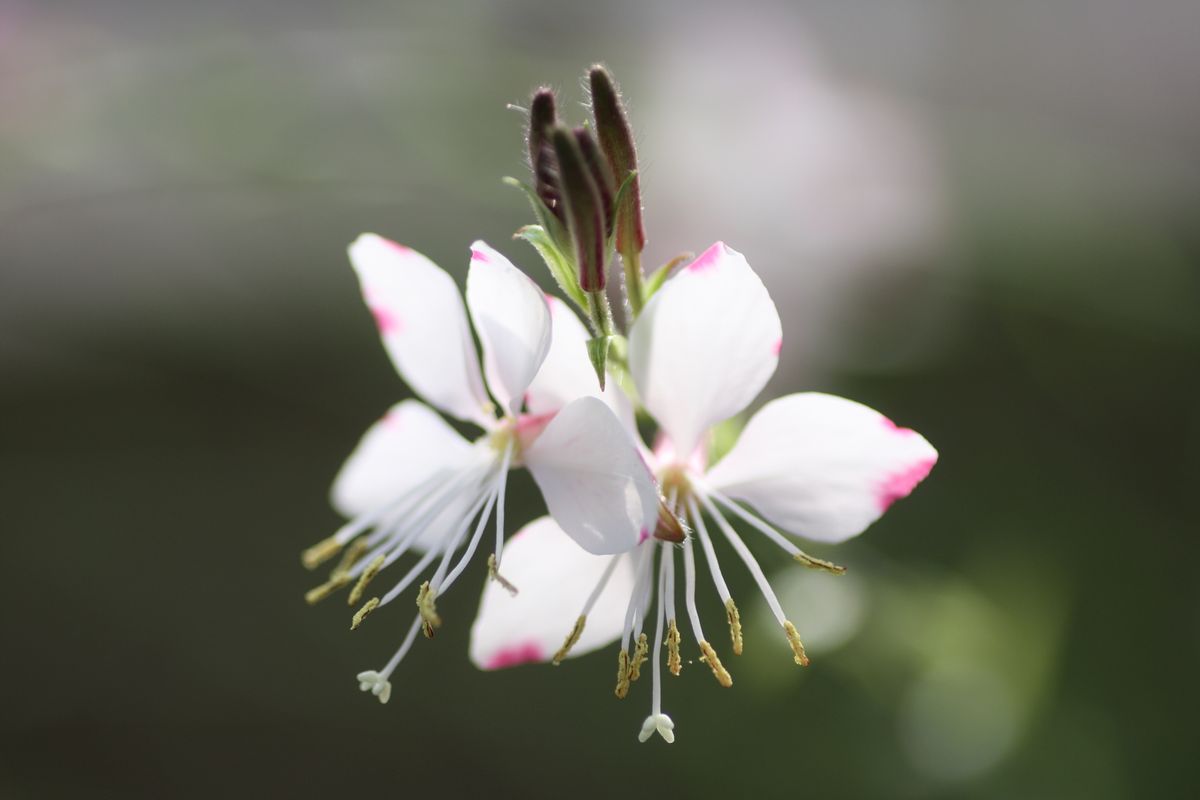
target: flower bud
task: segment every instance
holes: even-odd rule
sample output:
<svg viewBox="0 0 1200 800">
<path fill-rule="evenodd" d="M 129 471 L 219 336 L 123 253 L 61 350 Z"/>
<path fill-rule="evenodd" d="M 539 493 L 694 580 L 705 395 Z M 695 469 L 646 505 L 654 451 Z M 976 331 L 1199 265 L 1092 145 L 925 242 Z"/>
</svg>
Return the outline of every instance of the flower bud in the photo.
<svg viewBox="0 0 1200 800">
<path fill-rule="evenodd" d="M 574 132 L 562 126 L 556 126 L 551 135 L 554 153 L 560 169 L 563 205 L 567 226 L 571 235 L 582 289 L 588 293 L 602 292 L 605 286 L 605 258 L 607 247 L 602 196 L 593 177 Z"/>
<path fill-rule="evenodd" d="M 595 65 L 589 72 L 593 116 L 600 145 L 609 163 L 618 186 L 637 170 L 636 151 L 631 129 L 616 86 L 611 76 L 603 66 Z M 645 240 L 638 178 L 636 173 L 616 213 L 617 249 L 624 254 L 633 251 L 640 252 L 644 248 Z"/>
<path fill-rule="evenodd" d="M 537 195 L 558 218 L 564 221 L 561 198 L 561 182 L 558 165 L 550 138 L 551 132 L 557 122 L 555 95 L 551 89 L 543 86 L 535 92 L 531 100 L 527 138 L 531 168 L 534 180 L 534 189 Z"/>
<path fill-rule="evenodd" d="M 611 169 L 590 131 L 583 127 L 578 127 L 573 131 L 587 167 L 599 192 L 604 217 L 606 238 L 611 236 L 615 222 L 614 196 L 615 188 Z"/>
</svg>

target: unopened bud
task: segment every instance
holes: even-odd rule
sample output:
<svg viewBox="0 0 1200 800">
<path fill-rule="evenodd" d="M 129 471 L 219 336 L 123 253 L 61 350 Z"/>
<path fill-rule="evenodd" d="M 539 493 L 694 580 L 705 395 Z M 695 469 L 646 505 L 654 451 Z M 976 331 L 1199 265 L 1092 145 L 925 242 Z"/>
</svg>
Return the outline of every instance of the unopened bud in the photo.
<svg viewBox="0 0 1200 800">
<path fill-rule="evenodd" d="M 603 66 L 597 65 L 590 68 L 589 77 L 593 114 L 600 146 L 606 157 L 618 186 L 637 170 L 636 151 L 631 128 L 616 86 L 611 76 Z M 631 251 L 642 252 L 645 243 L 638 178 L 635 173 L 616 213 L 617 248 L 623 254 Z"/>
<path fill-rule="evenodd" d="M 605 286 L 605 262 L 606 244 L 603 202 L 574 133 L 565 127 L 557 126 L 553 131 L 552 140 L 561 175 L 565 217 L 574 247 L 581 288 L 586 292 L 602 292 Z"/>
<path fill-rule="evenodd" d="M 550 138 L 552 130 L 557 122 L 555 95 L 551 89 L 543 86 L 535 92 L 531 100 L 527 138 L 531 168 L 534 179 L 534 190 L 538 196 L 559 219 L 565 221 L 561 199 L 561 181 L 558 164 Z"/>
<path fill-rule="evenodd" d="M 605 238 L 612 236 L 615 221 L 614 197 L 615 187 L 611 168 L 589 130 L 583 127 L 578 127 L 573 131 L 587 167 L 599 192 L 605 224 Z"/>
</svg>

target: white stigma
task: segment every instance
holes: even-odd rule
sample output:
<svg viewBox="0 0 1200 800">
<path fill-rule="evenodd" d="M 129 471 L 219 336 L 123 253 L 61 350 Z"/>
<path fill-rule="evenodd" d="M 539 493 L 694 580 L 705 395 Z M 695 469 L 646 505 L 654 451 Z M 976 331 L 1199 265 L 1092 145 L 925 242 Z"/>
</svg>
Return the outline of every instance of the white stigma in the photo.
<svg viewBox="0 0 1200 800">
<path fill-rule="evenodd" d="M 361 691 L 370 691 L 377 697 L 382 704 L 386 704 L 390 698 L 391 684 L 389 680 L 378 672 L 372 670 L 362 672 L 357 675 Z"/>
<path fill-rule="evenodd" d="M 668 715 L 661 713 L 649 715 L 643 723 L 642 728 L 638 736 L 639 741 L 644 743 L 656 732 L 668 743 L 673 743 L 675 738 L 674 732 L 674 723 Z"/>
</svg>

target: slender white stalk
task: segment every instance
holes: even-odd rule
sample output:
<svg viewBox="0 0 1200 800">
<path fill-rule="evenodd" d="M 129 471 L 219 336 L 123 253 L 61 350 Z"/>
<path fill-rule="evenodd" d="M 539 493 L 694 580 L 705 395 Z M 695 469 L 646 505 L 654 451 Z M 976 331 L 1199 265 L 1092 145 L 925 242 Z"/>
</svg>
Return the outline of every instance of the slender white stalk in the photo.
<svg viewBox="0 0 1200 800">
<path fill-rule="evenodd" d="M 634 618 L 637 612 L 637 606 L 641 590 L 641 580 L 643 572 L 643 565 L 646 560 L 646 554 L 651 548 L 639 546 L 634 556 L 635 586 L 629 600 L 625 614 L 624 629 L 622 640 L 622 650 L 628 651 L 631 635 L 634 625 Z"/>
<path fill-rule="evenodd" d="M 784 535 L 762 520 L 758 518 L 724 495 L 714 490 L 706 488 L 702 491 L 717 501 L 724 507 L 761 532 L 787 552 L 794 557 L 802 552 L 798 547 L 787 539 Z"/>
<path fill-rule="evenodd" d="M 652 713 L 656 716 L 661 714 L 661 656 L 663 637 L 665 611 L 664 598 L 666 591 L 667 564 L 671 557 L 669 544 L 664 543 L 662 556 L 660 562 L 658 581 L 658 599 L 656 613 L 656 628 L 653 648 L 651 652 L 652 662 Z"/>
<path fill-rule="evenodd" d="M 727 603 L 731 596 L 722 574 L 717 558 L 701 514 L 694 498 L 688 498 L 689 511 L 707 560 L 714 583 L 723 603 Z"/>
<path fill-rule="evenodd" d="M 788 621 L 776 596 L 760 566 L 743 541 L 713 503 L 701 494 L 701 501 L 712 516 L 724 534 L 748 568 L 772 611 L 781 625 Z"/>
<path fill-rule="evenodd" d="M 381 506 L 361 514 L 344 524 L 334 535 L 334 539 L 343 546 L 363 532 L 373 527 L 384 518 L 400 510 L 402 505 L 415 497 L 419 497 L 432 486 L 446 479 L 447 470 L 439 470 L 415 486 L 408 489 L 401 496 L 390 501 Z"/>
<path fill-rule="evenodd" d="M 418 614 L 400 646 L 384 668 L 380 673 L 381 677 L 385 679 L 389 678 L 392 673 L 396 668 L 407 653 L 415 640 L 417 632 L 420 628 L 422 620 L 421 616 Z"/>
<path fill-rule="evenodd" d="M 499 568 L 504 541 L 505 503 L 506 484 L 510 462 L 514 446 L 511 440 L 505 449 L 501 463 L 501 470 L 499 478 L 498 499 L 496 511 L 496 542 L 494 551 L 496 568 Z"/>
<path fill-rule="evenodd" d="M 687 610 L 694 634 L 698 642 L 705 640 L 695 602 L 696 573 L 693 543 L 694 539 L 690 537 L 683 543 L 683 556 L 685 572 L 685 594 Z"/>
<path fill-rule="evenodd" d="M 594 587 L 585 604 L 580 615 L 586 617 L 594 606 L 611 577 L 620 559 L 627 554 L 621 553 L 611 557 L 608 564 Z"/>
<path fill-rule="evenodd" d="M 445 592 L 464 571 L 474 554 L 486 528 L 487 513 L 480 516 L 480 519 L 463 556 L 450 573 L 439 585 L 431 584 L 440 594 Z M 496 499 L 498 509 L 502 507 L 505 482 L 504 477 L 508 474 L 505 468 L 493 486 L 492 497 Z M 498 510 L 498 514 L 503 513 Z"/>
</svg>

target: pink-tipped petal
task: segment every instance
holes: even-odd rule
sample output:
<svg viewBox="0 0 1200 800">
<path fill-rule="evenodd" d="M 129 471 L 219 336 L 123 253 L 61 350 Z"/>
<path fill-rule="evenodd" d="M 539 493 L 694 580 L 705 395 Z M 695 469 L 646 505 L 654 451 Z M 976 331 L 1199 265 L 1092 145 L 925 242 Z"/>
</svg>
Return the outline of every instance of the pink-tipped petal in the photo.
<svg viewBox="0 0 1200 800">
<path fill-rule="evenodd" d="M 414 391 L 433 405 L 455 417 L 487 426 L 491 418 L 486 412 L 488 402 L 479 371 L 479 364 L 458 289 L 453 279 L 425 256 L 374 234 L 362 234 L 349 248 L 350 260 L 358 276 L 364 300 L 373 314 L 384 345 L 396 369 Z"/>
<path fill-rule="evenodd" d="M 490 670 L 551 659 L 572 629 L 587 600 L 613 557 L 589 555 L 572 542 L 548 516 L 533 521 L 508 540 L 500 568 L 505 578 L 520 589 L 515 597 L 491 580 L 485 586 L 478 615 L 472 627 L 469 652 L 472 662 L 482 669 Z M 570 651 L 571 657 L 591 652 L 614 641 L 622 632 L 626 602 L 634 589 L 633 562 L 624 556 L 615 568 L 589 616 L 579 640 Z"/>
<path fill-rule="evenodd" d="M 846 399 L 819 393 L 799 393 L 780 398 L 764 406 L 748 423 L 735 447 L 708 473 L 707 483 L 721 492 L 744 501 L 783 530 L 813 540 L 838 542 L 860 534 L 896 500 L 909 494 L 928 474 L 937 460 L 937 452 L 918 432 L 898 427 L 871 408 Z"/>
<path fill-rule="evenodd" d="M 471 246 L 472 258 L 468 274 L 466 296 L 468 306 L 483 348 L 485 374 L 492 393 L 507 413 L 517 413 L 527 391 L 547 356 L 551 342 L 550 313 L 542 292 L 537 285 L 501 254 L 480 240 Z"/>
<path fill-rule="evenodd" d="M 781 329 L 778 313 L 765 287 L 741 254 L 718 242 L 666 283 L 652 299 L 634 325 L 629 338 L 629 365 L 644 405 L 670 435 L 680 453 L 692 453 L 709 427 L 742 411 L 760 391 L 777 367 Z"/>
<path fill-rule="evenodd" d="M 653 529 L 658 513 L 658 492 L 650 473 L 634 445 L 630 433 L 601 399 L 585 396 L 565 406 L 524 453 L 525 463 L 540 488 L 550 513 L 560 527 L 586 551 L 596 554 L 624 553 L 636 546 L 642 529 Z"/>
</svg>

